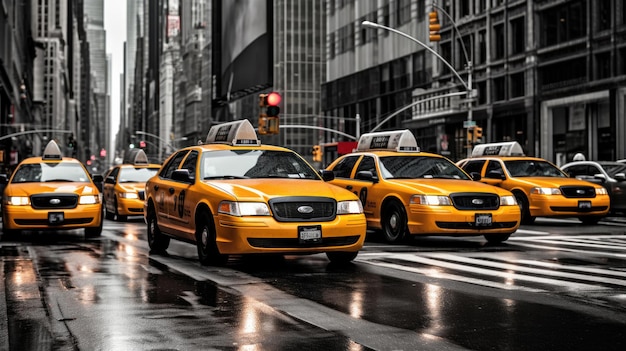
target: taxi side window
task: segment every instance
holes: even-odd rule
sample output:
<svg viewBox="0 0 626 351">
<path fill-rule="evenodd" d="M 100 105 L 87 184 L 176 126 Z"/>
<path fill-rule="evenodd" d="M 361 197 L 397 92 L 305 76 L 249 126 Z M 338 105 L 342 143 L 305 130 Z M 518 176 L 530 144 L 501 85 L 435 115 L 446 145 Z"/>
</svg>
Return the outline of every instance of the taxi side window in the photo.
<svg viewBox="0 0 626 351">
<path fill-rule="evenodd" d="M 178 152 L 174 157 L 170 159 L 168 163 L 164 165 L 159 174 L 160 177 L 170 179 L 172 174 L 178 167 L 181 162 L 187 153 L 187 150 L 186 150 Z"/>
<path fill-rule="evenodd" d="M 485 175 L 489 175 L 491 171 L 493 175 L 496 173 L 500 175 L 504 175 L 504 171 L 499 161 L 495 160 L 489 160 L 487 166 Z"/>
<path fill-rule="evenodd" d="M 370 156 L 364 156 L 362 160 L 359 164 L 357 169 L 357 173 L 361 171 L 370 171 L 375 178 L 377 175 L 374 158 Z"/>
<path fill-rule="evenodd" d="M 351 172 L 355 164 L 359 157 L 360 156 L 348 156 L 341 160 L 332 170 L 336 178 L 350 178 Z"/>
<path fill-rule="evenodd" d="M 485 162 L 485 160 L 470 160 L 462 167 L 464 171 L 469 174 L 473 173 L 482 174 L 482 170 Z"/>
<path fill-rule="evenodd" d="M 191 177 L 195 178 L 195 174 L 197 161 L 198 157 L 198 152 L 194 150 L 190 152 L 188 157 L 185 160 L 181 168 L 183 169 L 187 169 L 188 170 Z"/>
</svg>

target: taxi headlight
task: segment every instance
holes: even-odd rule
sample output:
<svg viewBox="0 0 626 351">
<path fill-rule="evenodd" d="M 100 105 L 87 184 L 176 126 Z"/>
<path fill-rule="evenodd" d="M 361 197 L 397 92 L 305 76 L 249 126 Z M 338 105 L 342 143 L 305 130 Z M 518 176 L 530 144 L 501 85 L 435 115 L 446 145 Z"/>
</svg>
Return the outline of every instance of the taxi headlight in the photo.
<svg viewBox="0 0 626 351">
<path fill-rule="evenodd" d="M 451 206 L 451 201 L 448 196 L 436 195 L 413 195 L 410 200 L 410 204 L 419 204 L 433 206 Z"/>
<path fill-rule="evenodd" d="M 26 206 L 30 205 L 29 197 L 21 196 L 9 196 L 7 199 L 7 203 L 8 205 L 21 206 Z"/>
<path fill-rule="evenodd" d="M 515 196 L 511 195 L 506 195 L 508 196 L 501 196 L 500 199 L 500 206 L 512 206 L 517 205 L 517 200 L 516 202 Z"/>
<path fill-rule="evenodd" d="M 119 195 L 121 198 L 132 199 L 137 199 L 139 198 L 137 193 L 135 192 L 121 192 L 123 193 L 119 193 Z"/>
<path fill-rule="evenodd" d="M 83 205 L 92 204 L 97 204 L 99 201 L 99 196 L 97 195 L 81 195 L 79 199 L 79 204 Z"/>
<path fill-rule="evenodd" d="M 539 187 L 535 187 L 531 189 L 530 194 L 541 195 L 561 195 L 561 192 L 559 188 L 549 188 Z"/>
<path fill-rule="evenodd" d="M 223 201 L 219 204 L 218 211 L 220 213 L 236 216 L 266 216 L 270 215 L 269 209 L 267 204 L 259 202 L 243 202 Z"/>
<path fill-rule="evenodd" d="M 349 201 L 339 201 L 337 205 L 337 213 L 338 215 L 347 214 L 358 214 L 363 213 L 363 208 L 361 202 L 358 200 L 351 200 Z"/>
<path fill-rule="evenodd" d="M 606 188 L 602 187 L 600 188 L 595 188 L 596 195 L 608 195 L 608 192 Z"/>
</svg>

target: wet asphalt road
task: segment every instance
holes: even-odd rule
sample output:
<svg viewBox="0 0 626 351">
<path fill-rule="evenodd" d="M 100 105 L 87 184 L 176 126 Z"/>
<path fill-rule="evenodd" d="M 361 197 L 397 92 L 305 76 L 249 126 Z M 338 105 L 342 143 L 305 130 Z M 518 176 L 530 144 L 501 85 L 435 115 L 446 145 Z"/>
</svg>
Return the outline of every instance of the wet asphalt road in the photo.
<svg viewBox="0 0 626 351">
<path fill-rule="evenodd" d="M 31 233 L 16 240 L 0 242 L 1 271 L 4 276 L 1 293 L 6 301 L 6 317 L 0 313 L 0 326 L 8 330 L 0 338 L 0 349 L 21 350 L 463 350 L 623 350 L 626 346 L 626 225 L 615 223 L 582 228 L 576 221 L 538 221 L 536 225 L 526 226 L 504 245 L 488 246 L 482 238 L 420 238 L 405 245 L 390 246 L 372 238 L 353 265 L 331 266 L 324 255 L 275 257 L 233 257 L 225 267 L 204 267 L 198 264 L 194 246 L 173 241 L 167 255 L 150 255 L 145 240 L 145 226 L 140 219 L 124 223 L 106 221 L 103 237 L 85 240 L 81 232 Z"/>
</svg>

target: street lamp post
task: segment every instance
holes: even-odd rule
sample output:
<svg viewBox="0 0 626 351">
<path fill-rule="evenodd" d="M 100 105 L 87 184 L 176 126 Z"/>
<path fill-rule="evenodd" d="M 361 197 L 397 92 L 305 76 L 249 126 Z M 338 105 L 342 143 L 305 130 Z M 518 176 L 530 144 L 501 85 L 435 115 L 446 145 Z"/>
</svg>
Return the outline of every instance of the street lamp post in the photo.
<svg viewBox="0 0 626 351">
<path fill-rule="evenodd" d="M 402 36 L 416 43 L 426 49 L 438 59 L 446 65 L 462 84 L 466 91 L 465 95 L 468 102 L 467 128 L 470 129 L 472 125 L 473 121 L 472 101 L 473 97 L 472 88 L 472 68 L 471 61 L 467 60 L 468 66 L 468 77 L 466 82 L 449 62 L 442 57 L 442 56 L 427 45 L 415 38 L 405 33 L 390 27 L 369 21 L 363 21 L 361 26 L 386 30 Z M 468 158 L 471 154 L 470 140 L 466 143 L 468 144 L 467 152 Z"/>
</svg>

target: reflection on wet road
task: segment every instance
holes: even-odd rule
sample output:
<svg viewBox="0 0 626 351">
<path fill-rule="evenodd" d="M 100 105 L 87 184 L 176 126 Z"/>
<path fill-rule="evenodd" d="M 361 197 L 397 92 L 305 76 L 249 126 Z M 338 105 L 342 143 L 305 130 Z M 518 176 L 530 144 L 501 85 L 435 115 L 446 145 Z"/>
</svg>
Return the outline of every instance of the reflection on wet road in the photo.
<svg viewBox="0 0 626 351">
<path fill-rule="evenodd" d="M 330 264 L 324 255 L 275 257 L 233 257 L 225 267 L 203 267 L 198 262 L 194 245 L 173 243 L 165 256 L 148 253 L 143 223 L 109 224 L 103 237 L 89 240 L 71 232 L 49 236 L 35 235 L 15 243 L 0 243 L 6 284 L 10 335 L 19 335 L 21 346 L 36 345 L 41 349 L 116 350 L 181 349 L 252 350 L 527 350 L 547 349 L 588 350 L 621 350 L 626 348 L 626 235 L 619 229 L 601 233 L 551 234 L 538 230 L 522 231 L 505 244 L 496 246 L 485 245 L 484 241 L 452 238 L 421 238 L 408 244 L 391 246 L 371 240 L 352 265 L 340 266 Z M 42 319 L 42 297 L 51 320 Z"/>
</svg>

